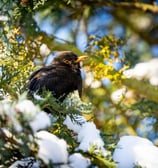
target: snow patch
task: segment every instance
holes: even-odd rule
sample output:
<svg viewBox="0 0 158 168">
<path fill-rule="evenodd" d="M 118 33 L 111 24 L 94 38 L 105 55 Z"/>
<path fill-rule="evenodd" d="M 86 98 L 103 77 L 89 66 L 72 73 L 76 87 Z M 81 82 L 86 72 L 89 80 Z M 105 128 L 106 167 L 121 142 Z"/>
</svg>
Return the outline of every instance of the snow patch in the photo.
<svg viewBox="0 0 158 168">
<path fill-rule="evenodd" d="M 69 160 L 70 164 L 69 165 L 73 168 L 88 168 L 89 167 L 91 163 L 89 159 L 83 156 L 79 153 L 75 153 L 69 156 Z"/>
<path fill-rule="evenodd" d="M 124 136 L 120 138 L 120 141 L 119 141 L 113 154 L 113 157 L 114 161 L 118 163 L 118 164 L 117 168 L 132 168 L 137 165 L 138 166 L 149 168 L 157 168 L 158 166 L 158 158 L 157 160 L 158 152 L 158 148 L 155 146 L 154 146 L 152 142 L 147 139 L 136 136 Z"/>
<path fill-rule="evenodd" d="M 42 111 L 42 112 L 37 113 L 37 114 L 34 118 L 30 123 L 30 125 L 33 131 L 35 132 L 42 129 L 46 129 L 45 128 L 50 126 L 51 125 L 51 121 L 47 113 L 46 113 Z"/>
<path fill-rule="evenodd" d="M 60 139 L 51 133 L 50 133 L 46 131 L 41 131 L 36 134 L 37 139 L 37 143 L 39 146 L 38 157 L 42 159 L 47 165 L 49 162 L 57 164 L 58 163 L 62 164 L 66 164 L 68 159 L 67 145 L 65 141 L 62 139 Z"/>
</svg>

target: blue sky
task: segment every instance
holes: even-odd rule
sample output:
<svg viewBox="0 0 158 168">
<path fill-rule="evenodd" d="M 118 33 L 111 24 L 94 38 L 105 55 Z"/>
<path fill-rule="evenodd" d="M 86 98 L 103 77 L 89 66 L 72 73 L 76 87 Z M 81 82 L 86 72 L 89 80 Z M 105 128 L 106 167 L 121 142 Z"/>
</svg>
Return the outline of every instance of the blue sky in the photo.
<svg viewBox="0 0 158 168">
<path fill-rule="evenodd" d="M 93 16 L 89 21 L 90 24 L 88 24 L 88 31 L 89 35 L 93 34 L 94 35 L 102 36 L 106 34 L 114 33 L 116 36 L 121 37 L 124 35 L 124 27 L 121 25 L 120 25 L 117 23 L 111 31 L 109 25 L 111 25 L 113 20 L 112 16 L 106 13 L 100 12 L 100 11 L 96 14 L 98 15 Z M 77 22 L 73 22 L 59 29 L 54 33 L 55 30 L 53 26 L 52 20 L 49 16 L 44 20 L 41 21 L 43 22 L 40 22 L 39 15 L 35 15 L 35 19 L 39 25 L 39 26 L 41 29 L 42 30 L 49 34 L 53 34 L 54 35 L 57 37 L 57 40 L 61 39 L 69 41 L 72 41 L 72 39 L 70 35 L 71 33 L 69 32 L 77 26 Z M 82 25 L 81 23 L 80 30 L 77 35 L 77 39 L 76 43 L 78 48 L 82 51 L 85 51 L 87 43 L 87 38 L 85 34 L 82 30 Z M 153 56 L 154 57 L 158 57 L 158 45 L 155 45 L 151 47 L 151 52 Z M 134 47 L 137 47 L 139 51 L 139 45 L 138 45 Z M 158 2 L 158 0 L 157 0 L 157 4 Z M 62 40 L 59 41 L 62 42 Z"/>
</svg>

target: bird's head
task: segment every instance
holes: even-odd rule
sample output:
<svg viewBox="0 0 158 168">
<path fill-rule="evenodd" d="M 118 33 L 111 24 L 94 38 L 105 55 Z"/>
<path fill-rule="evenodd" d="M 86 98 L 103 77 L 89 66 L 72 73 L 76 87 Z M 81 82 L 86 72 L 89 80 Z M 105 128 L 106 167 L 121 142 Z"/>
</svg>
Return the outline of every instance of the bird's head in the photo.
<svg viewBox="0 0 158 168">
<path fill-rule="evenodd" d="M 61 51 L 63 52 L 59 52 L 59 53 L 55 58 L 53 61 L 53 63 L 59 64 L 72 67 L 73 69 L 77 69 L 80 68 L 80 64 L 79 63 L 83 61 L 88 57 L 86 56 L 79 56 L 79 57 L 74 53 L 71 51 Z"/>
</svg>

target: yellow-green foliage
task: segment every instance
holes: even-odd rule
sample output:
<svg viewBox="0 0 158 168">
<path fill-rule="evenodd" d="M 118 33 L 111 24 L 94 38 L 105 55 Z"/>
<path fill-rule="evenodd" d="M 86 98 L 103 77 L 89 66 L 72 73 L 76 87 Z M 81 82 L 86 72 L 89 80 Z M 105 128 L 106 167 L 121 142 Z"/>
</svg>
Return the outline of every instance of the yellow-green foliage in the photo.
<svg viewBox="0 0 158 168">
<path fill-rule="evenodd" d="M 126 66 L 124 59 L 124 56 L 120 56 L 119 50 L 123 44 L 123 40 L 116 38 L 116 37 L 112 35 L 110 36 L 104 36 L 103 38 L 99 38 L 94 36 L 90 37 L 90 42 L 87 51 L 90 56 L 90 66 L 94 74 L 94 78 L 99 80 L 104 78 L 108 78 L 112 81 L 119 81 L 122 77 L 122 71 L 127 68 L 127 64 Z M 122 63 L 122 68 L 118 70 L 115 70 L 114 67 L 114 63 L 115 63 L 118 62 Z"/>
<path fill-rule="evenodd" d="M 33 55 L 30 55 L 30 52 L 28 51 L 29 45 L 30 44 L 26 42 L 20 33 L 20 29 L 14 27 L 8 28 L 7 25 L 4 29 L 6 34 L 6 38 L 8 41 L 6 44 L 5 41 L 1 42 L 0 58 L 1 76 L 0 85 L 1 89 L 1 93 L 7 93 L 11 96 L 17 97 L 15 96 L 20 93 L 21 93 L 22 89 L 24 86 L 28 77 L 29 76 L 31 71 L 34 70 Z"/>
</svg>

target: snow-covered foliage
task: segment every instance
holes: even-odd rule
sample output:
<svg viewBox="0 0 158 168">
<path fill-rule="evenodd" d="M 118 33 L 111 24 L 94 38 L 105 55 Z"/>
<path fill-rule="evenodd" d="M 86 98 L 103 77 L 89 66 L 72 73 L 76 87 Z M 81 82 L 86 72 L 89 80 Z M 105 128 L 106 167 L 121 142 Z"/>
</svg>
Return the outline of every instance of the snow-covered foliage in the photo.
<svg viewBox="0 0 158 168">
<path fill-rule="evenodd" d="M 80 150 L 85 151 L 83 152 L 89 151 L 92 146 L 95 146 L 95 151 L 97 155 L 97 152 L 101 153 L 104 156 L 108 155 L 107 154 L 106 150 L 104 148 L 104 143 L 100 135 L 100 131 L 98 130 L 93 122 L 86 122 L 84 117 L 82 116 L 76 116 L 78 120 L 79 122 L 80 120 L 80 125 L 74 122 L 67 116 L 65 121 L 64 122 L 64 123 L 68 128 L 72 130 L 76 133 L 77 133 L 77 139 L 80 144 L 79 145 L 76 149 L 76 150 Z"/>
<path fill-rule="evenodd" d="M 85 117 L 76 114 L 66 115 L 64 120 L 60 123 L 60 127 L 57 127 L 58 118 L 56 117 L 53 121 L 54 116 L 53 114 L 49 114 L 41 110 L 39 106 L 34 104 L 31 100 L 27 100 L 23 95 L 18 101 L 7 101 L 0 104 L 0 114 L 1 120 L 0 137 L 1 135 L 0 151 L 2 155 L 2 161 L 0 166 L 4 166 L 6 165 L 11 168 L 22 167 L 38 168 L 43 167 L 78 168 L 86 168 L 98 164 L 99 167 L 105 166 L 110 167 L 127 168 L 132 168 L 135 166 L 140 166 L 150 168 L 154 168 L 158 167 L 157 154 L 158 156 L 158 148 L 153 145 L 149 140 L 134 136 L 123 136 L 118 143 L 114 150 L 113 154 L 105 148 L 106 145 L 100 131 L 92 121 L 87 121 Z M 79 102 L 74 102 L 66 100 L 68 104 L 65 110 L 67 110 Z M 64 135 L 67 137 L 62 136 L 63 128 L 70 133 Z M 112 162 L 107 162 L 110 157 L 115 161 L 117 166 Z M 37 101 L 45 101 L 43 98 Z M 72 142 L 69 142 L 70 138 Z"/>
<path fill-rule="evenodd" d="M 30 157 L 27 158 L 19 160 L 12 164 L 9 168 L 16 168 L 21 167 L 21 168 L 25 167 L 38 168 L 40 167 L 39 162 L 34 159 L 36 158 Z"/>
<path fill-rule="evenodd" d="M 49 118 L 48 114 L 42 111 L 41 111 L 39 107 L 34 105 L 32 101 L 24 99 L 25 100 L 20 100 L 17 104 L 13 104 L 9 103 L 3 104 L 5 103 L 0 104 L 1 107 L 0 112 L 1 115 L 7 115 L 8 118 L 11 122 L 9 124 L 13 125 L 16 131 L 19 132 L 23 131 L 23 123 L 20 123 L 19 118 L 19 117 L 23 117 L 26 123 L 28 122 L 29 126 L 31 127 L 32 131 L 36 132 L 37 130 L 44 129 L 49 126 L 50 126 L 51 122 Z"/>
<path fill-rule="evenodd" d="M 136 64 L 136 66 L 134 68 L 126 70 L 124 73 L 127 78 L 135 78 L 139 80 L 145 79 L 149 81 L 151 85 L 157 86 L 158 84 L 158 59 L 156 58 L 154 59 L 153 59 L 147 62 L 141 63 Z"/>
<path fill-rule="evenodd" d="M 83 124 L 86 123 L 86 119 L 82 116 L 78 116 L 74 115 L 75 120 L 79 122 L 78 123 L 72 120 L 71 119 L 71 118 L 67 115 L 63 123 L 64 124 L 68 127 L 67 128 L 75 132 L 75 133 L 79 133 L 80 130 Z"/>
<path fill-rule="evenodd" d="M 58 119 L 57 115 L 54 120 L 54 115 L 46 113 L 40 109 L 39 105 L 35 105 L 31 100 L 28 100 L 23 94 L 18 101 L 7 101 L 0 104 L 0 114 L 2 123 L 1 125 L 0 134 L 2 138 L 2 142 L 0 147 L 1 153 L 6 152 L 2 156 L 2 161 L 1 166 L 6 165 L 2 163 L 7 162 L 7 166 L 11 168 L 21 167 L 25 167 L 36 168 L 50 166 L 68 167 L 77 168 L 82 162 L 82 167 L 85 168 L 93 164 L 91 161 L 91 156 L 93 159 L 93 155 L 98 155 L 106 160 L 107 153 L 104 147 L 104 142 L 100 135 L 100 131 L 98 130 L 93 122 L 88 121 L 82 116 L 75 114 L 67 115 L 64 120 L 62 124 L 67 126 L 67 131 L 72 130 L 77 136 L 72 137 L 66 134 L 67 138 L 72 138 L 75 143 L 76 140 L 76 145 L 74 149 L 72 147 L 68 140 L 67 142 L 66 136 L 64 139 L 59 137 L 53 133 L 53 125 L 55 125 Z M 66 100 L 67 101 L 63 103 L 67 103 L 66 110 L 73 107 L 76 103 L 79 104 L 79 100 L 72 102 L 74 100 L 70 98 L 70 101 Z M 83 155 L 85 153 L 89 153 L 89 158 Z M 45 101 L 43 98 L 37 101 Z M 84 107 L 78 107 L 78 111 Z M 7 153 L 9 158 L 6 158 Z M 71 153 L 68 152 L 71 150 Z"/>
</svg>

